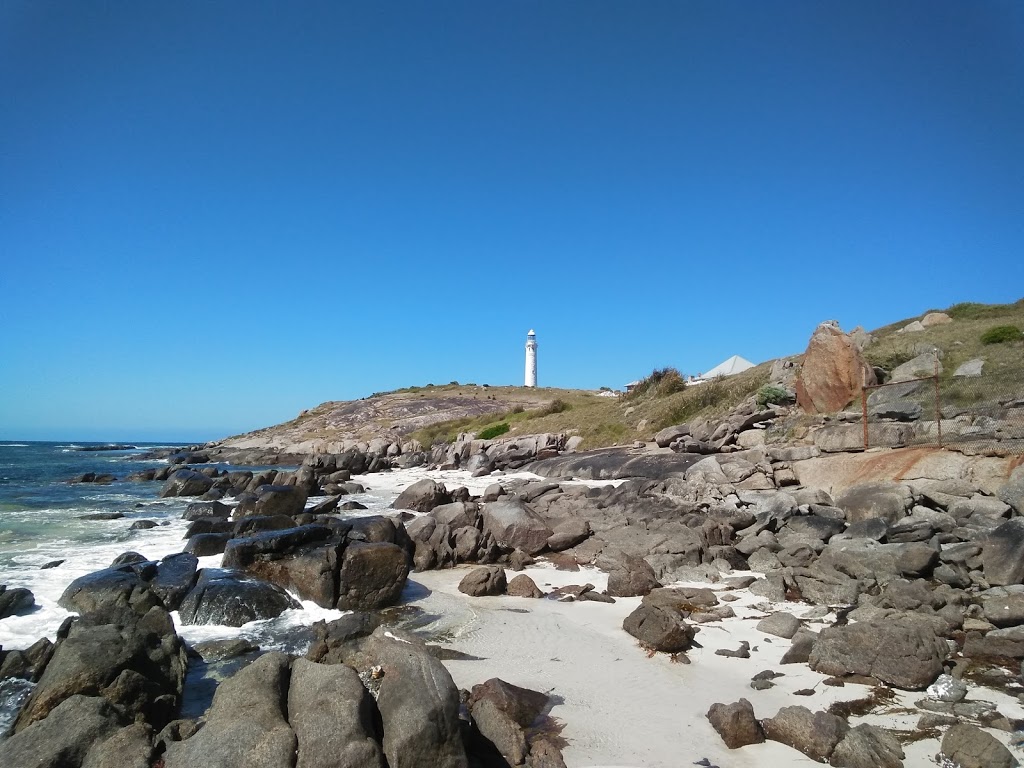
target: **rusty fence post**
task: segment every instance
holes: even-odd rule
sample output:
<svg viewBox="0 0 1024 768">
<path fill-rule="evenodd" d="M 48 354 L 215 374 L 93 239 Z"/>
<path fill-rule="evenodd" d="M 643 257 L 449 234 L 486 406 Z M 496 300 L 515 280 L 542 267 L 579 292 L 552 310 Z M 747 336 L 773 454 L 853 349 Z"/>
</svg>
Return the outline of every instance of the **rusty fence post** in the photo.
<svg viewBox="0 0 1024 768">
<path fill-rule="evenodd" d="M 942 435 L 941 401 L 939 375 L 939 364 L 938 355 L 936 352 L 934 363 L 935 397 L 936 418 L 938 439 L 938 447 L 942 448 L 943 444 Z"/>
<path fill-rule="evenodd" d="M 864 450 L 867 451 L 869 447 L 869 440 L 868 417 L 866 371 L 862 370 L 862 414 Z"/>
</svg>

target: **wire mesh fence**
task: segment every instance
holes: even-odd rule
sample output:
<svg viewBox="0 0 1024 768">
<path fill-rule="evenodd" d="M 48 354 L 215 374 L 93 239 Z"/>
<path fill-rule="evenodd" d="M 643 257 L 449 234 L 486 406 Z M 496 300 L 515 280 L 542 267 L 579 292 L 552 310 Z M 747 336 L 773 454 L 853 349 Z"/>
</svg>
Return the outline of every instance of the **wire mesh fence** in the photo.
<svg viewBox="0 0 1024 768">
<path fill-rule="evenodd" d="M 894 447 L 929 444 L 999 454 L 1024 454 L 1024 382 L 997 369 L 986 371 L 983 363 L 960 367 L 952 373 L 944 374 L 936 357 L 930 373 L 919 369 L 917 377 L 865 387 L 861 403 L 864 447 Z"/>
</svg>

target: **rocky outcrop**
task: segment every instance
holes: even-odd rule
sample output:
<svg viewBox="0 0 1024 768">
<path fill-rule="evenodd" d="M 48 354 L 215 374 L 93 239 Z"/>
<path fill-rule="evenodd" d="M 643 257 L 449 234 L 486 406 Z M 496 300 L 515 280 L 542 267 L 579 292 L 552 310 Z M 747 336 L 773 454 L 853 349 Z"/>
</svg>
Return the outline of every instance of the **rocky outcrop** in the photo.
<svg viewBox="0 0 1024 768">
<path fill-rule="evenodd" d="M 376 707 L 356 671 L 343 665 L 316 664 L 303 658 L 294 661 L 288 692 L 288 716 L 296 736 L 298 759 L 295 768 L 332 768 L 339 766 L 354 768 L 384 768 L 384 758 L 375 721 Z"/>
<path fill-rule="evenodd" d="M 859 675 L 873 677 L 896 687 L 911 690 L 922 690 L 934 681 L 942 671 L 942 664 L 948 652 L 946 644 L 938 638 L 926 622 L 910 617 L 875 622 L 867 621 L 845 626 L 835 626 L 822 630 L 810 655 L 809 666 L 824 675 Z"/>
<path fill-rule="evenodd" d="M 383 517 L 369 517 L 347 522 L 336 520 L 329 526 L 312 524 L 279 530 L 270 530 L 231 540 L 226 545 L 223 564 L 276 584 L 324 607 L 350 609 L 378 608 L 397 603 L 409 571 L 408 540 L 403 526 Z"/>
<path fill-rule="evenodd" d="M 204 727 L 185 741 L 168 743 L 164 758 L 165 768 L 189 768 L 200 765 L 210 768 L 236 768 L 241 765 L 257 765 L 269 768 L 282 768 L 293 765 L 297 744 L 296 736 L 287 720 L 285 706 L 288 699 L 289 661 L 287 655 L 269 652 L 217 687 Z"/>
<path fill-rule="evenodd" d="M 9 588 L 5 585 L 0 585 L 0 619 L 29 611 L 34 607 L 35 601 L 33 593 L 29 590 L 25 588 Z"/>
<path fill-rule="evenodd" d="M 194 588 L 182 600 L 179 610 L 182 623 L 187 625 L 202 624 L 224 625 L 237 627 L 255 620 L 275 618 L 288 609 L 300 608 L 300 604 L 277 585 L 257 579 L 242 577 L 232 572 L 204 568 Z"/>
<path fill-rule="evenodd" d="M 814 331 L 805 352 L 796 384 L 797 403 L 806 413 L 833 413 L 842 409 L 859 396 L 863 386 L 873 384 L 877 381 L 873 370 L 866 362 L 859 348 L 849 336 L 841 331 L 836 323 L 823 323 Z"/>
</svg>

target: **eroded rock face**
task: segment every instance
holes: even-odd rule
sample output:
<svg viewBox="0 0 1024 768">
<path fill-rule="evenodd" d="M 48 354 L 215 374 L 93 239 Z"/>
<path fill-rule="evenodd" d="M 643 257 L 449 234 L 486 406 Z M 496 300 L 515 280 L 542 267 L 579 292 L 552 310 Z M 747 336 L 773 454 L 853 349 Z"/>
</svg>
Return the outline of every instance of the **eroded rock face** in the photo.
<svg viewBox="0 0 1024 768">
<path fill-rule="evenodd" d="M 796 384 L 798 405 L 809 413 L 832 413 L 842 409 L 860 395 L 863 385 L 877 383 L 872 367 L 868 365 L 856 343 L 836 325 L 824 323 L 817 327 L 804 354 L 802 365 Z"/>
</svg>

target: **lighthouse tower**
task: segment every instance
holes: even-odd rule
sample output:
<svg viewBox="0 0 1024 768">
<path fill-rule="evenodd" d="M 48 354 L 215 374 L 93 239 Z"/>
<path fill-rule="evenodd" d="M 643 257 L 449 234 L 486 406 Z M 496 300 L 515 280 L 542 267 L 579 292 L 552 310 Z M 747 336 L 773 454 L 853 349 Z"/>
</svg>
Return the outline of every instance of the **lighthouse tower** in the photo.
<svg viewBox="0 0 1024 768">
<path fill-rule="evenodd" d="M 525 349 L 526 349 L 525 364 L 525 377 L 524 386 L 529 387 L 537 387 L 537 344 L 535 331 L 531 329 L 528 333 Z"/>
</svg>

